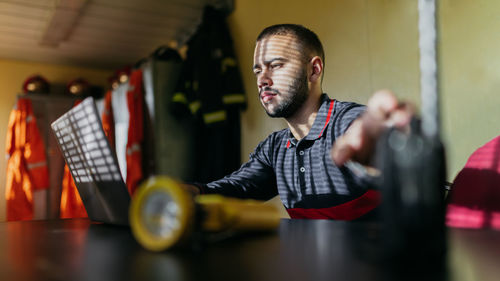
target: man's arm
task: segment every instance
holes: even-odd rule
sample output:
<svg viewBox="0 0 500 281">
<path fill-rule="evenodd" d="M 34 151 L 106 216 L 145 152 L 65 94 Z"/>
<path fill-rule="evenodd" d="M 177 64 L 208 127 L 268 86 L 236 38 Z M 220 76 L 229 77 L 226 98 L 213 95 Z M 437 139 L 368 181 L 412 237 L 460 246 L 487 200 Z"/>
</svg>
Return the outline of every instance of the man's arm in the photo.
<svg viewBox="0 0 500 281">
<path fill-rule="evenodd" d="M 374 154 L 377 141 L 381 134 L 388 128 L 393 127 L 405 129 L 408 125 L 414 112 L 413 107 L 407 104 L 400 104 L 392 92 L 386 90 L 382 90 L 375 93 L 369 100 L 366 111 L 359 118 L 355 120 L 347 130 L 344 135 L 336 140 L 331 151 L 331 156 L 336 165 L 341 166 L 351 159 L 364 165 L 369 165 Z"/>
<path fill-rule="evenodd" d="M 185 188 L 195 195 L 200 194 L 220 194 L 226 196 L 240 198 L 248 198 L 262 200 L 268 200 L 278 194 L 277 190 L 275 174 L 269 156 L 272 150 L 272 146 L 269 138 L 262 142 L 250 156 L 249 161 L 243 164 L 238 170 L 223 178 L 206 184 L 186 184 Z"/>
</svg>

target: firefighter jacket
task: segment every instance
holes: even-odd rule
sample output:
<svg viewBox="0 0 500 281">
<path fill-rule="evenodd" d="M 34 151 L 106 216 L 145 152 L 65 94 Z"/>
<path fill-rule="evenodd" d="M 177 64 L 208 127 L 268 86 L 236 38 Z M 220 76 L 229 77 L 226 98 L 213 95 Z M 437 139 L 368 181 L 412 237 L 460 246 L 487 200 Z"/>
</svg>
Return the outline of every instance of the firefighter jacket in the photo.
<svg viewBox="0 0 500 281">
<path fill-rule="evenodd" d="M 82 201 L 67 164 L 64 166 L 64 171 L 62 183 L 62 188 L 60 204 L 60 218 L 84 218 L 88 217 L 88 216 Z M 78 105 L 82 101 L 76 101 L 74 106 Z"/>
<path fill-rule="evenodd" d="M 88 217 L 87 213 L 84 206 L 69 169 L 67 165 L 65 165 L 64 170 L 64 174 L 62 184 L 62 189 L 60 207 L 60 218 L 84 218 Z"/>
<path fill-rule="evenodd" d="M 143 77 L 142 70 L 138 69 L 131 73 L 129 80 L 129 87 L 127 93 L 127 101 L 129 112 L 129 119 L 128 138 L 126 148 L 126 155 L 127 173 L 126 182 L 127 188 L 130 194 L 133 195 L 139 182 L 143 178 L 142 161 L 142 146 L 144 135 L 144 130 L 143 126 L 144 118 L 143 107 L 144 109 L 143 82 Z"/>
<path fill-rule="evenodd" d="M 115 147 L 115 134 L 114 121 L 112 105 L 112 93 L 110 90 L 105 94 L 104 101 L 104 107 L 103 111 L 102 116 L 101 115 L 103 129 L 106 136 L 112 149 L 116 148 Z"/>
<path fill-rule="evenodd" d="M 203 19 L 196 32 L 188 42 L 187 58 L 183 65 L 177 87 L 172 99 L 172 113 L 179 117 L 188 116 L 193 119 L 195 136 L 196 142 L 193 148 L 197 159 L 191 166 L 194 171 L 195 176 L 194 180 L 200 182 L 209 182 L 223 177 L 238 169 L 241 164 L 241 153 L 240 144 L 241 132 L 240 111 L 246 108 L 246 100 L 242 80 L 225 14 L 210 7 L 205 7 Z"/>
<path fill-rule="evenodd" d="M 6 178 L 6 191 L 7 221 L 20 220 L 29 220 L 33 218 L 33 192 L 36 190 L 48 189 L 48 171 L 44 144 L 37 126 L 30 99 L 26 98 L 18 98 L 17 103 L 15 107 L 10 114 L 6 142 L 6 151 L 8 159 Z"/>
</svg>

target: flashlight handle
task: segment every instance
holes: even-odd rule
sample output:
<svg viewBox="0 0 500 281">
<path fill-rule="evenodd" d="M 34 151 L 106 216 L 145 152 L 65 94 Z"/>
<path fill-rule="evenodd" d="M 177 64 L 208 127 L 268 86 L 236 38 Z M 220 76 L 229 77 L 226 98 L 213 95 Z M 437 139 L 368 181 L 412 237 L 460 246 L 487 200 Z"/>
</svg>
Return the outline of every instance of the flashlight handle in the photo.
<svg viewBox="0 0 500 281">
<path fill-rule="evenodd" d="M 201 208 L 203 212 L 201 226 L 204 231 L 210 232 L 233 231 L 268 231 L 276 229 L 279 226 L 280 218 L 279 212 L 275 206 L 267 204 L 254 200 L 229 198 L 218 195 L 201 195 L 196 197 L 196 202 Z"/>
</svg>

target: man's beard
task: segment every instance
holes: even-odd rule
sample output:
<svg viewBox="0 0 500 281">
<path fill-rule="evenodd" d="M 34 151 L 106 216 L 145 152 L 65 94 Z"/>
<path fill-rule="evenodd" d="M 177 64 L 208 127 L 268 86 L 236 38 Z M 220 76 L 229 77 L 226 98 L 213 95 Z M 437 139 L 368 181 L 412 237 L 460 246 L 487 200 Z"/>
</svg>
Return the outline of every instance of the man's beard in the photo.
<svg viewBox="0 0 500 281">
<path fill-rule="evenodd" d="M 295 78 L 291 84 L 288 89 L 288 96 L 284 96 L 279 93 L 283 99 L 281 103 L 277 105 L 277 106 L 273 113 L 266 110 L 268 116 L 275 118 L 288 118 L 294 115 L 299 108 L 304 104 L 308 96 L 308 83 L 306 71 L 302 70 L 299 76 Z"/>
</svg>

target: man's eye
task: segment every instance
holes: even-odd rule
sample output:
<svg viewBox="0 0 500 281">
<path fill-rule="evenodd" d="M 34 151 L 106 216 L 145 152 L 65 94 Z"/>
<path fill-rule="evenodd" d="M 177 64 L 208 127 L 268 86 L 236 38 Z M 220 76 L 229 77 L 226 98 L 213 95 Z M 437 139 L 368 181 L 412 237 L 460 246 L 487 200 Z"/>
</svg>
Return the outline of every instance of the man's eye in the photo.
<svg viewBox="0 0 500 281">
<path fill-rule="evenodd" d="M 271 69 L 277 69 L 281 67 L 283 65 L 281 64 L 272 64 L 271 67 Z"/>
<path fill-rule="evenodd" d="M 254 71 L 254 75 L 258 75 L 261 71 L 260 69 L 255 69 Z"/>
</svg>

